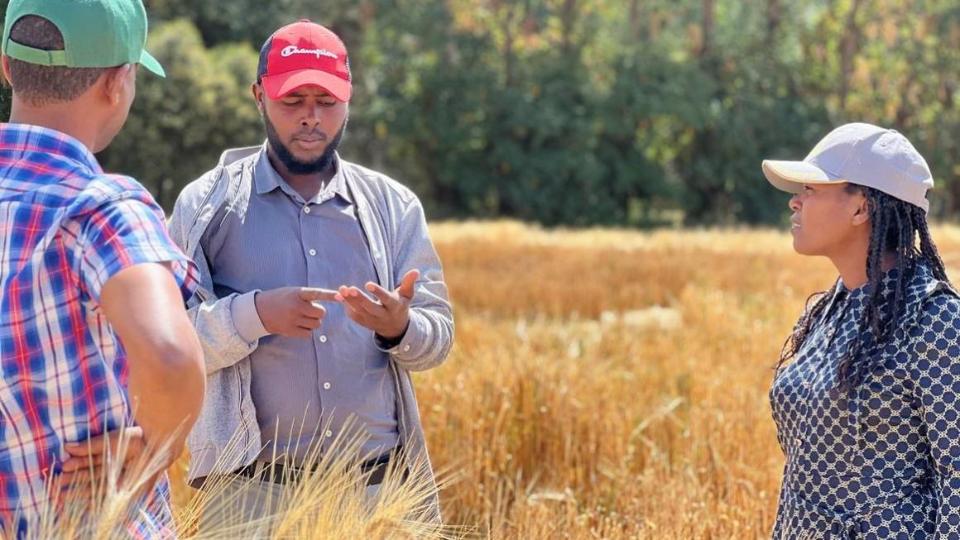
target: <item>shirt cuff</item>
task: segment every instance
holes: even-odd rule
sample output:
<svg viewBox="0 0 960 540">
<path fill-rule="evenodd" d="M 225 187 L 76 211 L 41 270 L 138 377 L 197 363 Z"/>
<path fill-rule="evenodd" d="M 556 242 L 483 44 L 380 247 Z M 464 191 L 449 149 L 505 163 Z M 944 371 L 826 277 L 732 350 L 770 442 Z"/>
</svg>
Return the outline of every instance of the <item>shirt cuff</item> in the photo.
<svg viewBox="0 0 960 540">
<path fill-rule="evenodd" d="M 231 305 L 231 313 L 234 324 L 240 337 L 249 343 L 256 342 L 261 338 L 270 334 L 264 327 L 257 311 L 255 301 L 256 294 L 261 291 L 255 290 L 237 296 L 233 301 Z"/>
<path fill-rule="evenodd" d="M 390 354 L 400 360 L 414 360 L 420 356 L 423 352 L 426 330 L 427 322 L 424 316 L 413 309 L 410 310 L 408 326 L 402 338 L 394 347 L 384 347 L 385 343 L 378 335 L 376 341 L 378 348 L 382 351 Z"/>
<path fill-rule="evenodd" d="M 400 344 L 406 336 L 407 329 L 409 328 L 409 320 L 407 327 L 399 336 L 392 338 L 386 338 L 378 334 L 375 334 L 375 341 L 378 348 L 384 352 L 389 352 Z"/>
</svg>

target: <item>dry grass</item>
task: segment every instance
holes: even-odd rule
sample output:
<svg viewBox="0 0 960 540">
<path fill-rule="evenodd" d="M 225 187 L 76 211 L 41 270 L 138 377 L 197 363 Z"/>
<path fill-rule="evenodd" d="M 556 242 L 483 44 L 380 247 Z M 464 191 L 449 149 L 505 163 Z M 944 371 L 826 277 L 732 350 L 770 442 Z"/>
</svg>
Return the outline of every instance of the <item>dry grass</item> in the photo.
<svg viewBox="0 0 960 540">
<path fill-rule="evenodd" d="M 416 377 L 420 405 L 435 464 L 454 479 L 442 496 L 446 522 L 471 526 L 478 536 L 498 538 L 763 538 L 770 534 L 783 459 L 776 442 L 767 399 L 772 364 L 808 293 L 830 286 L 835 274 L 826 261 L 799 257 L 792 252 L 788 235 L 771 231 L 700 231 L 641 233 L 625 231 L 545 231 L 514 223 L 434 224 L 432 234 L 443 259 L 456 308 L 457 346 L 447 365 Z M 951 267 L 960 262 L 960 228 L 939 228 L 934 232 Z M 312 529 L 317 539 L 330 536 Z"/>
</svg>

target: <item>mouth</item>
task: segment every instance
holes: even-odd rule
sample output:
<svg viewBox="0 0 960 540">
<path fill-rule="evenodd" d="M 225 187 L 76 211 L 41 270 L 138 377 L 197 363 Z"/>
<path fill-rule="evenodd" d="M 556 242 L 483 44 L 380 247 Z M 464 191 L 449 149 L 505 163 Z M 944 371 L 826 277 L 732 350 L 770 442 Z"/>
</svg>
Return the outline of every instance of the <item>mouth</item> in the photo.
<svg viewBox="0 0 960 540">
<path fill-rule="evenodd" d="M 295 138 L 292 142 L 302 148 L 310 150 L 316 149 L 322 147 L 326 142 L 324 138 L 312 137 L 306 137 L 302 138 Z"/>
</svg>

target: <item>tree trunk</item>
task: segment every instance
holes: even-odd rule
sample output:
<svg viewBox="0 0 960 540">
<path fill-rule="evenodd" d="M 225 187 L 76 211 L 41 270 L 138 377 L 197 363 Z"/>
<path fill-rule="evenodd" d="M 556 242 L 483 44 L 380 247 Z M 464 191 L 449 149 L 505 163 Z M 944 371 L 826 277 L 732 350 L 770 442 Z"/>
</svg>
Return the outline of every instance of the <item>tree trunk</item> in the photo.
<svg viewBox="0 0 960 540">
<path fill-rule="evenodd" d="M 576 23 L 577 7 L 577 0 L 565 0 L 563 6 L 561 15 L 562 33 L 562 50 L 566 53 L 571 53 L 573 48 L 573 34 Z"/>
<path fill-rule="evenodd" d="M 715 23 L 715 0 L 702 0 L 702 21 L 701 25 L 702 35 L 702 42 L 698 55 L 701 59 L 707 57 L 712 51 L 712 45 Z"/>
<path fill-rule="evenodd" d="M 853 65 L 860 46 L 860 28 L 856 21 L 859 10 L 862 5 L 862 0 L 853 0 L 852 6 L 848 14 L 844 28 L 844 34 L 841 39 L 840 46 L 840 53 L 841 57 L 840 68 L 840 111 L 846 112 L 847 99 L 849 94 L 850 80 L 853 70 Z"/>
<path fill-rule="evenodd" d="M 783 6 L 780 0 L 768 0 L 767 7 L 767 20 L 766 35 L 765 39 L 768 47 L 772 47 L 775 43 L 777 33 L 779 29 L 783 13 Z"/>
<path fill-rule="evenodd" d="M 514 45 L 516 38 L 517 22 L 517 17 L 519 10 L 511 3 L 507 3 L 503 7 L 504 12 L 501 18 L 502 23 L 501 28 L 504 38 L 504 48 L 503 52 L 504 70 L 504 83 L 505 87 L 512 87 L 515 82 L 515 64 Z"/>
<path fill-rule="evenodd" d="M 640 0 L 631 0 L 628 12 L 628 18 L 631 38 L 636 41 L 645 41 L 643 33 L 643 25 L 640 19 L 640 14 L 641 4 Z"/>
</svg>

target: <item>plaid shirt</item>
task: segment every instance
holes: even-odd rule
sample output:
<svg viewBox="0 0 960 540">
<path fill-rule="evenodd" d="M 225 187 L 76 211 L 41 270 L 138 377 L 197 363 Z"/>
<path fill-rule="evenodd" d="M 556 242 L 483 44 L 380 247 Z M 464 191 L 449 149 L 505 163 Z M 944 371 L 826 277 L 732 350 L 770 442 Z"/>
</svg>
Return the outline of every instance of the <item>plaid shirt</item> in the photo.
<svg viewBox="0 0 960 540">
<path fill-rule="evenodd" d="M 169 262 L 184 296 L 189 298 L 196 285 L 195 267 L 167 236 L 163 213 L 148 192 L 133 179 L 104 173 L 93 156 L 79 141 L 53 130 L 17 124 L 0 124 L 0 303 L 0 519 L 15 519 L 19 537 L 49 504 L 45 482 L 67 456 L 63 446 L 133 423 L 126 395 L 127 356 L 98 305 L 103 284 L 121 270 L 140 263 Z M 168 488 L 163 481 L 154 492 L 153 503 L 140 508 L 132 526 L 144 535 L 153 535 L 169 521 Z"/>
</svg>

